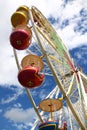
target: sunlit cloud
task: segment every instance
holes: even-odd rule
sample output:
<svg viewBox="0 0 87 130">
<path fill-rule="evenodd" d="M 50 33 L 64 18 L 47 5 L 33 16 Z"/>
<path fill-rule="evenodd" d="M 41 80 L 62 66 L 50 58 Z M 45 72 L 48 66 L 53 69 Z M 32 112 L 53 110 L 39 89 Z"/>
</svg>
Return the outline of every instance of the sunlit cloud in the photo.
<svg viewBox="0 0 87 130">
<path fill-rule="evenodd" d="M 12 108 L 8 110 L 7 110 L 4 115 L 4 117 L 12 121 L 17 123 L 18 122 L 26 123 L 31 121 L 31 119 L 32 121 L 34 116 L 34 119 L 36 115 L 33 109 L 34 108 L 30 108 L 25 110 L 21 108 Z M 14 113 L 14 114 L 13 115 L 13 113 Z"/>
</svg>

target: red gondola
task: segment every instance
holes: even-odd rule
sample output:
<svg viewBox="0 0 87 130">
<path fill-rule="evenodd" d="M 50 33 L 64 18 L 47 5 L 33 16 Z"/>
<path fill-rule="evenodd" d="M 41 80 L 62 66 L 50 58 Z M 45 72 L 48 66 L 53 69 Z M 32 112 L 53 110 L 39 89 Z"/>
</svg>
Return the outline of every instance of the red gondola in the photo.
<svg viewBox="0 0 87 130">
<path fill-rule="evenodd" d="M 21 85 L 23 85 L 25 87 L 29 88 L 33 88 L 41 85 L 44 79 L 44 74 L 40 74 L 42 75 L 38 74 L 38 70 L 39 71 L 37 67 L 27 66 L 29 67 L 25 67 L 20 71 L 19 71 L 18 75 L 18 79 Z"/>
<path fill-rule="evenodd" d="M 14 48 L 20 50 L 26 49 L 30 44 L 31 43 L 32 33 L 30 29 L 30 28 L 25 25 L 20 25 L 16 27 L 13 31 L 10 36 L 10 42 L 13 47 Z"/>
</svg>

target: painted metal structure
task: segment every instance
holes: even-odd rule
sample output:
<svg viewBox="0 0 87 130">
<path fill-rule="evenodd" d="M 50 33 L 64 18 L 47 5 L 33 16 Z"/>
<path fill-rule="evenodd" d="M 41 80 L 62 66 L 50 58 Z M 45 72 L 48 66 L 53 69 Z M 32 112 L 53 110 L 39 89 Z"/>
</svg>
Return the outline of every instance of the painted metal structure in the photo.
<svg viewBox="0 0 87 130">
<path fill-rule="evenodd" d="M 67 107 L 68 111 L 70 117 L 69 118 L 70 126 L 71 130 L 75 130 L 74 124 L 73 120 L 76 122 L 79 130 L 87 130 L 87 76 L 82 72 L 81 68 L 75 66 L 73 60 L 70 55 L 68 51 L 68 50 L 55 30 L 50 23 L 45 17 L 36 7 L 33 6 L 27 9 L 29 14 L 27 14 L 26 19 L 28 19 L 27 17 L 29 16 L 29 21 L 30 22 L 26 23 L 30 28 L 32 32 L 32 39 L 31 43 L 25 51 L 29 53 L 31 56 L 31 54 L 38 55 L 40 51 L 40 56 L 44 63 L 45 64 L 48 66 L 51 72 L 51 73 L 45 70 L 48 68 L 45 68 L 47 66 L 44 66 L 44 70 L 45 75 L 49 75 L 51 74 L 54 78 L 56 82 L 56 86 L 55 87 L 46 98 L 53 98 L 57 99 L 60 93 L 61 93 L 62 98 L 60 99 L 65 100 L 65 101 L 67 105 L 64 107 Z M 41 122 L 43 123 L 44 117 L 43 119 L 44 115 L 45 112 L 41 111 L 39 111 L 38 106 L 37 107 L 30 92 L 30 90 L 25 87 L 27 94 L 29 98 L 38 117 L 38 118 L 35 122 L 33 128 L 32 126 L 31 130 L 34 130 L 40 121 Z M 13 48 L 15 58 L 17 65 L 19 71 L 23 69 L 24 65 L 20 66 L 19 57 L 15 48 Z M 32 62 L 35 67 L 41 67 L 41 65 L 38 66 L 36 62 Z M 62 110 L 59 112 L 61 113 L 59 117 L 61 122 L 62 118 L 61 116 L 62 114 Z M 35 48 L 33 52 L 31 48 L 33 45 Z M 42 73 L 40 68 L 39 73 Z M 27 62 L 30 66 L 29 61 L 27 61 Z M 14 19 L 13 22 L 14 24 Z M 43 69 L 43 64 L 42 67 Z M 61 127 L 61 123 L 60 124 Z"/>
</svg>

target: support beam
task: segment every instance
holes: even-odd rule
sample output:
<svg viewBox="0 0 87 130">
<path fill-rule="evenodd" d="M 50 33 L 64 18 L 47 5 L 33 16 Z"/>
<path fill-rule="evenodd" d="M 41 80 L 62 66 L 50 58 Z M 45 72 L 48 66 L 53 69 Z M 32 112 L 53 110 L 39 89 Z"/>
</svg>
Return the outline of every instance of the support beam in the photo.
<svg viewBox="0 0 87 130">
<path fill-rule="evenodd" d="M 38 34 L 36 27 L 35 27 L 33 18 L 31 10 L 30 9 L 29 13 L 32 26 L 37 39 L 38 43 L 40 46 L 42 50 L 42 52 L 45 57 L 52 72 L 54 77 L 55 77 L 56 82 L 62 93 L 64 98 L 65 98 L 67 103 L 75 118 L 82 129 L 83 130 L 87 130 L 87 129 L 82 122 L 78 116 L 73 106 L 72 105 L 72 104 L 67 96 L 65 91 L 64 88 L 60 82 L 56 73 L 55 70 L 54 70 L 52 65 L 49 59 L 50 59 L 48 55 L 46 53 L 41 43 L 41 41 Z"/>
<path fill-rule="evenodd" d="M 70 109 L 78 123 L 82 129 L 83 130 L 87 130 L 87 129 L 78 116 L 71 102 L 66 94 L 65 90 L 64 89 L 64 88 L 59 80 L 57 75 L 54 69 L 53 68 L 51 63 L 49 59 L 49 56 L 46 55 L 46 58 L 48 62 L 50 68 L 52 72 L 54 77 L 55 77 L 56 82 L 58 86 L 62 92 L 63 93 L 63 97 L 64 97 Z"/>
</svg>

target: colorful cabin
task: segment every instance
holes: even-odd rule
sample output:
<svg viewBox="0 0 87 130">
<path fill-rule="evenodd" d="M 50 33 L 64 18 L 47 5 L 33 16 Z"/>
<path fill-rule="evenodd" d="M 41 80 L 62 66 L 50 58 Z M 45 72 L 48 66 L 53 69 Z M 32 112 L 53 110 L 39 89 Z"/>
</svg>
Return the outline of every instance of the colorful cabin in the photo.
<svg viewBox="0 0 87 130">
<path fill-rule="evenodd" d="M 67 122 L 65 122 L 67 121 L 63 122 L 63 124 L 62 128 L 59 128 L 59 122 L 54 120 L 53 122 L 53 120 L 51 121 L 47 120 L 49 121 L 42 123 L 38 126 L 38 130 L 67 130 Z"/>
<path fill-rule="evenodd" d="M 40 74 L 42 75 L 38 74 L 39 71 L 37 67 L 27 66 L 29 67 L 24 67 L 20 72 L 19 70 L 18 76 L 18 80 L 20 83 L 22 85 L 27 88 L 33 88 L 41 85 L 44 79 L 44 74 Z"/>
<path fill-rule="evenodd" d="M 50 98 L 42 100 L 39 104 L 39 109 L 41 109 L 41 110 L 46 112 L 50 112 L 50 116 L 49 120 L 46 121 L 48 122 L 42 123 L 40 124 L 38 128 L 38 130 L 60 130 L 58 129 L 59 123 L 59 121 L 55 121 L 53 116 L 52 113 L 52 112 L 57 111 L 61 109 L 63 104 L 62 105 L 62 101 L 58 99 L 51 99 Z"/>
<path fill-rule="evenodd" d="M 49 121 L 44 123 L 43 123 L 39 125 L 38 130 L 58 130 L 58 122 L 53 121 Z"/>
<path fill-rule="evenodd" d="M 13 47 L 14 48 L 18 50 L 23 50 L 27 48 L 30 44 L 31 42 L 32 34 L 31 30 L 28 26 L 24 25 L 20 25 L 16 27 L 13 31 L 10 36 L 10 42 Z"/>
<path fill-rule="evenodd" d="M 13 26 L 14 27 L 15 27 L 22 24 L 24 25 L 28 23 L 29 19 L 29 10 L 27 6 L 20 6 L 16 11 L 11 17 L 11 22 Z"/>
<path fill-rule="evenodd" d="M 25 66 L 30 66 L 37 67 L 39 70 L 40 71 L 44 68 L 44 64 L 40 56 L 35 55 L 31 54 L 27 55 L 22 59 L 21 64 L 22 68 L 27 67 Z"/>
</svg>

